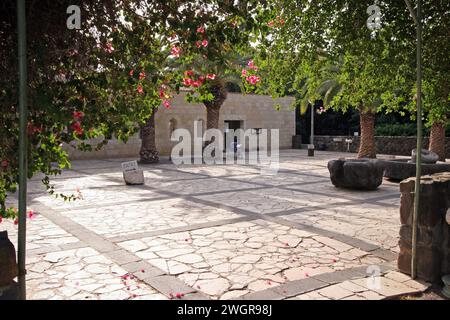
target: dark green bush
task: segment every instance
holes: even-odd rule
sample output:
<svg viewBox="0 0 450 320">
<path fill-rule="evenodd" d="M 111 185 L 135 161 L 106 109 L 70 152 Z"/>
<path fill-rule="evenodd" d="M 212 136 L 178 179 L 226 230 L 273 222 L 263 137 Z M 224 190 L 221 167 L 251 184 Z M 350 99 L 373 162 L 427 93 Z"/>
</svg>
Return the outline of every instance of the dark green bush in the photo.
<svg viewBox="0 0 450 320">
<path fill-rule="evenodd" d="M 403 123 L 405 124 L 393 123 L 395 124 L 389 123 L 391 124 L 377 124 L 375 128 L 375 135 L 378 136 L 416 136 L 417 131 L 417 127 L 415 123 Z M 424 128 L 423 133 L 424 136 L 429 136 L 430 132 L 430 128 Z M 446 130 L 446 136 L 450 136 L 450 125 L 447 125 Z"/>
</svg>

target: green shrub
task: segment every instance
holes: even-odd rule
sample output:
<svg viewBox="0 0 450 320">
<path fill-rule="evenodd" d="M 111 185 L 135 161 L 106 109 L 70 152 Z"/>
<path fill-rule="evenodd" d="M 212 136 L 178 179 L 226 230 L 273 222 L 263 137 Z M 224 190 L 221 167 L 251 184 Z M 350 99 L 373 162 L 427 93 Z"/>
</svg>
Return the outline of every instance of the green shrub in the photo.
<svg viewBox="0 0 450 320">
<path fill-rule="evenodd" d="M 403 124 L 396 123 L 392 124 L 380 124 L 376 125 L 375 130 L 375 135 L 378 136 L 416 136 L 417 132 L 417 127 L 415 123 L 407 123 Z M 424 136 L 429 136 L 431 128 L 424 128 L 423 133 Z M 450 136 L 450 124 L 446 126 L 446 137 Z"/>
</svg>

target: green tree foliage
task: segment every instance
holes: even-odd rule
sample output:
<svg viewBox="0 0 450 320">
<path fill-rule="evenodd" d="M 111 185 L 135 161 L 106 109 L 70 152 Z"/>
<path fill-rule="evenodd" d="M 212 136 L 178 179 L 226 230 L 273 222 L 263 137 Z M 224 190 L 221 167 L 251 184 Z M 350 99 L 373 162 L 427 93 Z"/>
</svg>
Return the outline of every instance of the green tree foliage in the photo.
<svg viewBox="0 0 450 320">
<path fill-rule="evenodd" d="M 208 26 L 208 44 L 203 54 L 212 60 L 216 59 L 220 64 L 221 48 L 215 43 L 239 44 L 249 37 L 245 34 L 253 28 L 251 22 L 245 18 L 255 4 L 251 1 L 239 1 L 238 6 L 232 1 L 207 0 L 200 2 L 192 0 L 147 1 L 141 0 L 106 0 L 71 1 L 27 0 L 27 8 L 29 96 L 28 103 L 29 113 L 28 136 L 29 140 L 28 161 L 28 177 L 40 172 L 45 176 L 43 180 L 50 192 L 67 200 L 76 199 L 76 194 L 69 195 L 57 194 L 50 182 L 49 176 L 60 173 L 61 169 L 70 167 L 67 154 L 62 148 L 65 143 L 82 150 L 100 148 L 113 136 L 125 142 L 162 102 L 168 108 L 171 95 L 177 92 L 182 84 L 183 74 L 171 67 L 176 56 L 174 47 L 179 48 L 184 59 L 190 60 L 197 50 L 198 26 Z M 17 45 L 16 0 L 4 0 L 0 5 L 0 151 L 0 213 L 2 217 L 13 217 L 16 211 L 6 207 L 6 198 L 9 192 L 15 192 L 18 178 L 18 138 Z M 71 5 L 78 5 L 81 9 L 81 30 L 69 30 L 66 26 L 66 9 Z M 103 142 L 93 145 L 88 141 L 93 138 L 104 138 Z"/>
</svg>

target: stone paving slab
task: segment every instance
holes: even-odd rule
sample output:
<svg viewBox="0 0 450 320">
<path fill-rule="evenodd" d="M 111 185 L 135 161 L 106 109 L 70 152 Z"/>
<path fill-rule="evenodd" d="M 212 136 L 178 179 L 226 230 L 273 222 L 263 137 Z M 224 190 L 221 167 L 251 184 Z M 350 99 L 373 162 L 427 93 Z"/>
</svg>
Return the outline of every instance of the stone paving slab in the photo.
<svg viewBox="0 0 450 320">
<path fill-rule="evenodd" d="M 230 206 L 244 210 L 262 214 L 291 210 L 320 205 L 329 202 L 335 202 L 342 203 L 347 201 L 347 200 L 330 196 L 310 194 L 311 193 L 288 190 L 285 190 L 277 188 L 268 188 L 262 190 L 250 191 L 229 192 L 225 194 L 219 194 L 200 196 L 196 196 L 196 198 L 210 201 L 216 203 L 225 203 Z"/>
<path fill-rule="evenodd" d="M 241 295 L 266 289 L 287 282 L 307 278 L 313 275 L 362 265 L 371 258 L 369 253 L 354 248 L 338 241 L 326 238 L 310 233 L 264 221 L 252 221 L 225 225 L 218 227 L 199 229 L 193 231 L 140 239 L 118 243 L 123 247 L 150 263 L 172 275 L 176 275 L 187 284 L 216 299 L 229 296 L 231 291 L 237 291 Z"/>
<path fill-rule="evenodd" d="M 28 257 L 27 278 L 28 291 L 26 296 L 30 299 L 68 299 L 72 300 L 95 299 L 109 300 L 148 299 L 166 299 L 166 297 L 138 279 L 130 277 L 125 270 L 91 248 L 80 248 L 71 250 L 59 251 Z"/>
<path fill-rule="evenodd" d="M 99 203 L 98 207 L 78 210 L 63 211 L 62 214 L 85 227 L 95 233 L 109 237 L 124 236 L 135 233 L 146 232 L 187 226 L 204 222 L 211 222 L 219 220 L 239 218 L 241 216 L 226 210 L 214 208 L 209 206 L 201 205 L 179 198 L 173 198 L 169 199 L 159 200 L 149 202 L 137 203 L 131 200 L 127 204 L 113 205 L 103 205 Z M 135 192 L 140 192 L 136 188 Z"/>
<path fill-rule="evenodd" d="M 340 207 L 315 210 L 292 214 L 281 217 L 287 220 L 313 226 L 347 235 L 355 238 L 364 240 L 389 250 L 398 251 L 398 233 L 400 226 L 398 208 L 388 208 L 382 205 L 368 204 L 362 205 L 347 205 Z"/>
<path fill-rule="evenodd" d="M 332 194 L 336 197 L 341 197 L 349 199 L 362 200 L 369 200 L 373 198 L 376 198 L 389 195 L 400 197 L 400 193 L 397 187 L 387 186 L 381 185 L 377 190 L 371 191 L 365 191 L 347 190 L 339 189 L 333 186 L 329 181 L 321 183 L 315 184 L 312 190 L 309 190 L 309 185 L 293 185 L 288 188 L 300 191 L 312 191 L 319 194 Z"/>
<path fill-rule="evenodd" d="M 261 175 L 261 167 L 245 165 L 187 165 L 175 166 L 165 161 L 155 165 L 139 165 L 145 170 L 146 186 L 124 186 L 119 163 L 135 159 L 115 159 L 75 161 L 73 167 L 51 181 L 59 191 L 72 192 L 79 189 L 84 199 L 74 203 L 64 203 L 45 194 L 37 178 L 30 182 L 30 206 L 41 214 L 28 221 L 28 292 L 31 299 L 247 299 L 340 299 L 344 300 L 383 299 L 395 295 L 426 290 L 428 284 L 415 281 L 395 270 L 399 222 L 397 184 L 387 181 L 375 192 L 361 192 L 336 189 L 331 185 L 326 165 L 329 159 L 355 156 L 348 153 L 316 152 L 316 157 L 307 157 L 305 150 L 283 150 L 280 155 L 280 169 L 277 175 Z M 6 226 L 11 239 L 15 239 L 17 226 L 4 221 L 0 227 Z M 379 270 L 380 275 L 372 276 L 373 270 Z"/>
</svg>

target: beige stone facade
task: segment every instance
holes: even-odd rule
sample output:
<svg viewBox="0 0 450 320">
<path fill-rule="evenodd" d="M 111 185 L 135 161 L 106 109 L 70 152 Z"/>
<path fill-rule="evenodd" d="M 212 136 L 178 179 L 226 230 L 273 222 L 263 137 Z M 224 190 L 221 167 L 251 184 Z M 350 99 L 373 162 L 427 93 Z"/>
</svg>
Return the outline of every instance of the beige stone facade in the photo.
<svg viewBox="0 0 450 320">
<path fill-rule="evenodd" d="M 292 148 L 292 137 L 295 133 L 295 111 L 291 106 L 294 98 L 282 98 L 275 100 L 268 96 L 258 95 L 244 95 L 230 92 L 221 109 L 219 122 L 220 130 L 224 131 L 229 121 L 233 121 L 232 125 L 236 125 L 245 130 L 254 128 L 273 129 L 279 129 L 279 141 L 280 149 Z M 155 120 L 156 132 L 156 143 L 158 150 L 162 156 L 168 156 L 175 142 L 170 141 L 171 134 L 174 129 L 183 128 L 189 130 L 193 138 L 194 132 L 194 121 L 202 121 L 204 129 L 206 125 L 206 109 L 204 105 L 188 103 L 184 100 L 185 94 L 181 93 L 172 100 L 170 110 L 160 107 L 157 111 Z M 82 152 L 66 146 L 71 159 L 103 158 L 108 157 L 129 157 L 138 156 L 141 142 L 139 136 L 133 136 L 126 144 L 111 140 L 102 150 L 93 152 Z"/>
</svg>

